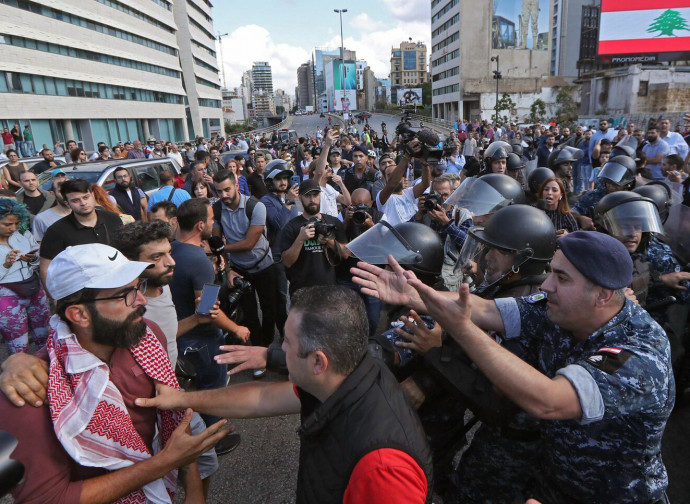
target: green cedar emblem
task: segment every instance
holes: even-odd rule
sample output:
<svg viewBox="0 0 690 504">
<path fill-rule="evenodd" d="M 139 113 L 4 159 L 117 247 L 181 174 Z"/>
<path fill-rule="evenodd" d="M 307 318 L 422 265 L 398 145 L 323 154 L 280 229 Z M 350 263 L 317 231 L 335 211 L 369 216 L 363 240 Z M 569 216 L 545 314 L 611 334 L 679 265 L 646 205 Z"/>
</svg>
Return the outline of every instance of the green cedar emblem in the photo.
<svg viewBox="0 0 690 504">
<path fill-rule="evenodd" d="M 661 32 L 655 37 L 666 36 L 674 36 L 674 30 L 681 30 L 690 31 L 690 26 L 680 12 L 670 9 L 668 9 L 657 18 L 653 22 L 646 31 L 650 33 L 657 32 Z"/>
</svg>

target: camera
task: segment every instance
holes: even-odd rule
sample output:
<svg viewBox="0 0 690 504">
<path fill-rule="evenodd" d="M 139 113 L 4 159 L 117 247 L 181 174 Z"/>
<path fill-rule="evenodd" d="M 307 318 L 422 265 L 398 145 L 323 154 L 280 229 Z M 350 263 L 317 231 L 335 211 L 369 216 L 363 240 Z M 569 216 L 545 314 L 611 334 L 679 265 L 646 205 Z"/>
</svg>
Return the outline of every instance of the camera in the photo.
<svg viewBox="0 0 690 504">
<path fill-rule="evenodd" d="M 425 196 L 424 207 L 427 211 L 433 210 L 437 208 L 437 206 L 441 206 L 443 202 L 443 197 L 440 193 L 436 192 L 431 192 Z"/>
<path fill-rule="evenodd" d="M 353 212 L 352 220 L 355 224 L 362 225 L 371 214 L 371 208 L 364 204 L 359 204 L 351 207 L 354 213 Z"/>
<path fill-rule="evenodd" d="M 240 277 L 235 277 L 233 283 L 233 288 L 228 292 L 227 299 L 228 304 L 226 313 L 231 313 L 239 304 L 241 297 L 252 289 L 252 283 L 247 280 Z"/>
<path fill-rule="evenodd" d="M 406 144 L 414 139 L 418 139 L 422 144 L 422 151 L 412 156 L 414 157 L 426 160 L 433 151 L 438 157 L 437 160 L 440 160 L 442 150 L 433 148 L 435 146 L 441 141 L 439 137 L 432 129 L 421 129 L 418 131 L 413 130 L 407 117 L 404 117 L 396 128 L 396 135 L 400 136 L 403 143 Z M 436 149 L 439 153 L 435 153 Z"/>
<path fill-rule="evenodd" d="M 335 236 L 336 225 L 332 224 L 328 224 L 321 220 L 315 218 L 310 222 L 313 222 L 315 231 L 317 236 L 322 236 L 327 238 L 331 238 Z"/>
</svg>

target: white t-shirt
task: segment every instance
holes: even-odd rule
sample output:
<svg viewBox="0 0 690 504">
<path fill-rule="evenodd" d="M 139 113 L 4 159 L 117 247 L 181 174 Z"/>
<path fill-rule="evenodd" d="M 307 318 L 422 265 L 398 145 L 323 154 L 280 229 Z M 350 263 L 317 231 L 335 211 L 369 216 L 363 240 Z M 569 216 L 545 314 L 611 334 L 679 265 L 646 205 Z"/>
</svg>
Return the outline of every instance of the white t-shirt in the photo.
<svg viewBox="0 0 690 504">
<path fill-rule="evenodd" d="M 156 297 L 147 297 L 147 304 L 145 317 L 158 324 L 166 337 L 167 345 L 167 352 L 174 369 L 178 356 L 178 350 L 176 341 L 178 328 L 178 322 L 175 307 L 172 300 L 170 288 L 166 285 L 162 289 L 161 295 Z"/>
<path fill-rule="evenodd" d="M 402 194 L 391 194 L 383 206 L 380 202 L 380 191 L 376 197 L 376 204 L 378 209 L 385 214 L 385 219 L 390 225 L 394 226 L 403 222 L 407 222 L 413 217 L 417 210 L 416 200 L 414 196 L 414 187 L 408 187 L 402 191 Z"/>
<path fill-rule="evenodd" d="M 333 187 L 327 184 L 321 187 L 320 213 L 330 215 L 334 217 L 338 216 L 337 202 L 337 198 L 339 194 Z"/>
</svg>

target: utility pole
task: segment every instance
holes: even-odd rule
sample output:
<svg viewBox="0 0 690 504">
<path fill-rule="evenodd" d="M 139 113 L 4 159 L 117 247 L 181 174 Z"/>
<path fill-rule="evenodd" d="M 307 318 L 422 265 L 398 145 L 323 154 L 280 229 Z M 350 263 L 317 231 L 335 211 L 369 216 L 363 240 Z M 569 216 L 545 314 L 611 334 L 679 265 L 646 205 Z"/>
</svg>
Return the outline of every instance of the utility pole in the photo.
<svg viewBox="0 0 690 504">
<path fill-rule="evenodd" d="M 341 113 L 343 108 L 345 100 L 345 76 L 344 53 L 343 31 L 342 20 L 342 14 L 347 12 L 347 9 L 334 9 L 334 12 L 338 13 L 340 18 L 341 47 L 341 84 Z"/>
<path fill-rule="evenodd" d="M 496 94 L 495 113 L 494 124 L 499 121 L 499 81 L 502 77 L 501 73 L 499 69 L 499 55 L 491 57 L 491 62 L 496 62 L 496 69 L 493 73 L 493 77 L 496 81 Z"/>
</svg>

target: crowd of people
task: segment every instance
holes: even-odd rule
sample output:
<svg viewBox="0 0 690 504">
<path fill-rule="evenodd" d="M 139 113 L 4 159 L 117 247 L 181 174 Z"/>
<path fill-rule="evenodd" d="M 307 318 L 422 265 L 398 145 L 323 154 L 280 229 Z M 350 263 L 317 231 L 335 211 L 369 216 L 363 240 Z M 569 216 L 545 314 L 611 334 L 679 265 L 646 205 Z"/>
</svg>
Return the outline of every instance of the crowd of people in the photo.
<svg viewBox="0 0 690 504">
<path fill-rule="evenodd" d="M 597 130 L 553 125 L 522 127 L 460 121 L 447 134 L 415 127 L 404 116 L 393 132 L 337 119 L 290 144 L 274 133 L 198 140 L 183 147 L 157 139 L 99 147 L 92 159 L 71 140 L 66 147 L 72 163 L 109 159 L 175 158 L 183 172 L 160 172 L 161 189 L 146 195 L 124 163 L 113 172 L 115 185 L 111 191 L 67 175 L 54 158 L 65 153 L 44 148 L 42 162 L 29 169 L 10 148 L 0 200 L 0 332 L 12 355 L 1 365 L 0 427 L 20 440 L 13 457 L 26 466 L 26 479 L 12 491 L 17 502 L 171 502 L 180 483 L 189 502 L 204 502 L 218 459 L 241 443 L 226 419 L 301 413 L 297 502 L 428 502 L 434 494 L 447 502 L 667 502 L 668 477 L 661 456 L 661 437 L 673 407 L 690 399 L 690 358 L 687 327 L 690 299 L 687 242 L 690 190 L 688 142 L 663 117 L 643 128 L 612 129 L 604 118 Z M 254 381 L 227 387 L 227 375 L 250 370 Z M 199 304 L 214 284 L 221 287 L 210 309 L 201 311 Z M 51 189 L 39 188 L 37 175 L 50 170 Z M 262 380 L 268 369 L 283 375 L 275 381 Z"/>
</svg>

